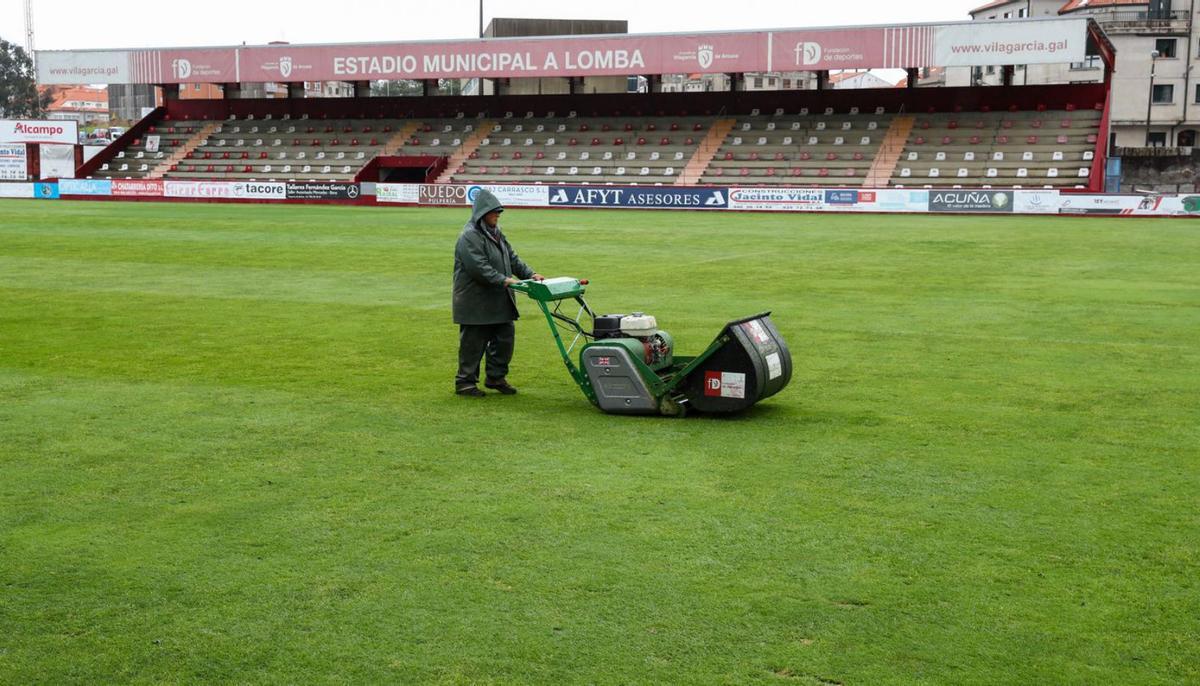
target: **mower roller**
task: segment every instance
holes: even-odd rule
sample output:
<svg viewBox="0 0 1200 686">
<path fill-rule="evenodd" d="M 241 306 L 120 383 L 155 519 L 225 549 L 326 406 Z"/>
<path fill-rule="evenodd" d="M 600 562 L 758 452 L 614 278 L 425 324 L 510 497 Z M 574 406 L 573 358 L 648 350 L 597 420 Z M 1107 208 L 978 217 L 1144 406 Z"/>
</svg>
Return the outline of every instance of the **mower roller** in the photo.
<svg viewBox="0 0 1200 686">
<path fill-rule="evenodd" d="M 790 381 L 792 370 L 791 354 L 767 312 L 729 322 L 705 350 L 695 357 L 675 356 L 673 337 L 658 327 L 655 317 L 638 312 L 627 315 L 596 315 L 583 297 L 589 281 L 560 276 L 542 281 L 527 280 L 514 283 L 509 288 L 527 295 L 541 307 L 568 372 L 588 399 L 606 413 L 683 416 L 691 409 L 706 413 L 731 413 L 741 411 L 781 391 Z M 574 302 L 580 308 L 573 318 L 560 310 L 566 302 Z M 572 357 L 578 346 L 578 360 Z M 571 341 L 564 342 L 563 331 Z"/>
</svg>

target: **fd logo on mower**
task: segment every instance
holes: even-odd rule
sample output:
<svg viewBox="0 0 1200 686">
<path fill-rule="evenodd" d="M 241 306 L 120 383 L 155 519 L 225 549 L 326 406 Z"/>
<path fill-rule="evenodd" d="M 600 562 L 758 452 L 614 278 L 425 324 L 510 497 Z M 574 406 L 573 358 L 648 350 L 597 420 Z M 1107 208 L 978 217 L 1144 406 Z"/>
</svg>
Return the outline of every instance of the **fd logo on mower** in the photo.
<svg viewBox="0 0 1200 686">
<path fill-rule="evenodd" d="M 714 371 L 705 371 L 704 395 L 711 397 L 745 398 L 746 374 L 742 373 Z"/>
</svg>

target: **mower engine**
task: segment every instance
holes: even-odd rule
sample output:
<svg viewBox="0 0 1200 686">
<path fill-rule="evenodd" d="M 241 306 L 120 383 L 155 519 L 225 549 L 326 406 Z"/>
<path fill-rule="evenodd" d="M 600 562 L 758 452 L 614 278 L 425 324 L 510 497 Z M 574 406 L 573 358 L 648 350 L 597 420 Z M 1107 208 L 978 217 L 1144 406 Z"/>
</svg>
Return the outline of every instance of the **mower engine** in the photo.
<svg viewBox="0 0 1200 686">
<path fill-rule="evenodd" d="M 651 370 L 658 371 L 670 367 L 674 361 L 674 342 L 669 333 L 658 329 L 655 317 L 639 312 L 629 315 L 615 314 L 598 316 L 594 319 L 593 334 L 596 341 L 602 340 L 621 345 L 629 350 L 634 357 L 642 360 Z"/>
</svg>

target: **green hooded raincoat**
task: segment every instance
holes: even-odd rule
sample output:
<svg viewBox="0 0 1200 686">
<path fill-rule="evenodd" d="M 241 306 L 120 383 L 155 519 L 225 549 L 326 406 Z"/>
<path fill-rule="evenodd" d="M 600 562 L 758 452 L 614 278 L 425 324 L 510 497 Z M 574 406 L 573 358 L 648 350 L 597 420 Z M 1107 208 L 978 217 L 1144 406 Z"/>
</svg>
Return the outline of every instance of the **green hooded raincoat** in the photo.
<svg viewBox="0 0 1200 686">
<path fill-rule="evenodd" d="M 483 216 L 503 206 L 491 192 L 481 189 L 475 197 L 471 219 L 464 227 L 456 244 L 453 277 L 453 295 L 452 310 L 454 322 L 461 325 L 487 325 L 508 322 L 519 318 L 515 293 L 503 285 L 506 277 L 513 276 L 522 279 L 532 278 L 534 271 L 518 257 L 497 224 L 493 238 L 483 226 Z"/>
</svg>

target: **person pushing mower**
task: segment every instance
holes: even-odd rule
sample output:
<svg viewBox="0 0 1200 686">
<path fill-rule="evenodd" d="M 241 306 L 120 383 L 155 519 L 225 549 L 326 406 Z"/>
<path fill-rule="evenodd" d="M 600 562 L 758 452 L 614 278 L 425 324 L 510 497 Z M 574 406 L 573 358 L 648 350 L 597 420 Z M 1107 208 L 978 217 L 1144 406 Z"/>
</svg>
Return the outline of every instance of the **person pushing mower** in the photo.
<svg viewBox="0 0 1200 686">
<path fill-rule="evenodd" d="M 507 376 L 515 345 L 515 320 L 519 318 L 515 294 L 508 287 L 520 280 L 542 281 L 543 277 L 521 260 L 506 238 L 499 225 L 499 216 L 505 209 L 491 192 L 480 188 L 474 200 L 471 217 L 463 229 L 456 243 L 453 276 L 452 314 L 454 322 L 460 326 L 458 369 L 455 380 L 455 394 L 479 398 L 485 395 L 477 386 L 481 360 L 486 355 L 484 386 L 506 395 L 516 394 L 517 389 L 507 382 Z"/>
</svg>

